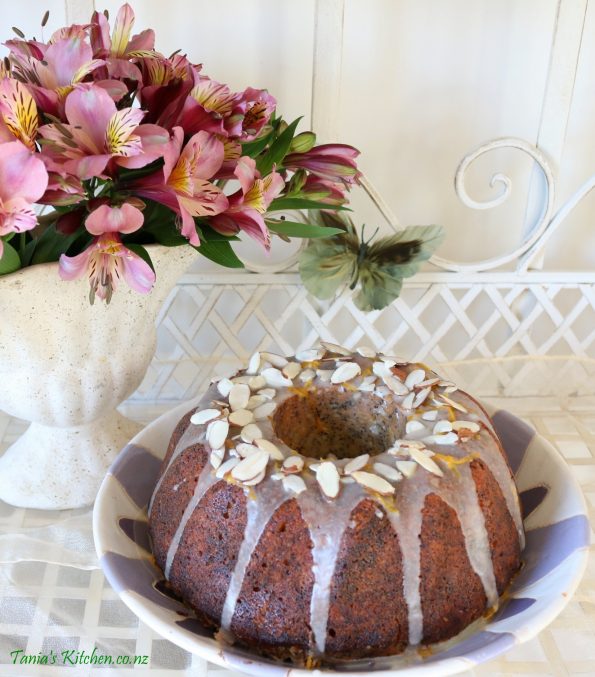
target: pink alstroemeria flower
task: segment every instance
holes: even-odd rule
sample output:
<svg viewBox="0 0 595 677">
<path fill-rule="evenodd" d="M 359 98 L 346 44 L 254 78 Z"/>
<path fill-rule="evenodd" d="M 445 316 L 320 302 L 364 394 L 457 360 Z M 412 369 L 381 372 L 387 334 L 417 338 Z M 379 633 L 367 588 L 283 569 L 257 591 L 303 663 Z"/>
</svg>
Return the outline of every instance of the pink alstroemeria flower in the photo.
<svg viewBox="0 0 595 677">
<path fill-rule="evenodd" d="M 0 237 L 16 231 L 18 233 L 34 228 L 37 223 L 37 217 L 32 206 L 42 195 L 46 189 L 48 181 L 48 174 L 43 162 L 18 140 L 0 144 Z M 3 243 L 0 239 L 0 258 L 3 251 Z"/>
<path fill-rule="evenodd" d="M 232 113 L 240 101 L 240 95 L 231 91 L 229 87 L 205 76 L 195 75 L 195 84 L 185 102 L 179 122 L 187 134 L 191 134 L 201 131 L 207 131 L 216 134 L 228 136 L 228 133 L 224 126 L 224 122 Z M 238 124 L 241 130 L 241 119 Z"/>
<path fill-rule="evenodd" d="M 91 22 L 91 41 L 95 55 L 104 58 L 110 57 L 115 58 L 125 58 L 149 55 L 154 50 L 155 34 L 152 29 L 145 30 L 131 38 L 131 34 L 135 19 L 134 12 L 130 5 L 127 3 L 120 7 L 114 23 L 113 31 L 110 38 L 108 18 L 102 13 L 94 12 Z"/>
<path fill-rule="evenodd" d="M 135 108 L 116 109 L 115 103 L 104 90 L 93 85 L 84 85 L 71 92 L 66 99 L 65 110 L 68 124 L 49 124 L 39 128 L 39 134 L 45 139 L 44 152 L 51 169 L 67 172 L 83 180 L 104 175 L 109 161 L 113 159 L 116 164 L 129 168 L 143 167 L 162 155 L 169 140 L 169 133 L 154 125 L 139 125 L 144 115 L 142 110 Z"/>
<path fill-rule="evenodd" d="M 286 156 L 283 162 L 283 166 L 288 169 L 305 169 L 317 176 L 335 183 L 340 182 L 348 188 L 359 180 L 360 174 L 354 159 L 359 155 L 359 151 L 353 147 L 345 144 L 323 144 L 303 153 L 292 153 Z"/>
<path fill-rule="evenodd" d="M 74 280 L 88 274 L 90 285 L 90 300 L 92 304 L 96 295 L 109 303 L 119 280 L 123 278 L 131 288 L 140 293 L 149 293 L 155 281 L 155 275 L 149 264 L 123 244 L 120 235 L 134 232 L 142 226 L 144 219 L 141 210 L 125 202 L 121 207 L 101 205 L 88 216 L 85 225 L 88 231 L 96 237 L 90 246 L 79 255 L 72 257 L 61 255 L 59 263 L 59 274 L 63 280 Z"/>
<path fill-rule="evenodd" d="M 299 193 L 300 197 L 318 201 L 331 205 L 343 205 L 347 200 L 344 191 L 344 187 L 342 183 L 337 183 L 322 179 L 310 174 L 307 178 Z"/>
<path fill-rule="evenodd" d="M 39 119 L 36 104 L 30 92 L 24 84 L 11 78 L 7 77 L 0 81 L 0 142 L 18 139 L 31 150 L 35 150 L 35 138 L 37 134 Z"/>
<path fill-rule="evenodd" d="M 198 246 L 200 242 L 193 217 L 212 216 L 222 213 L 228 206 L 228 200 L 224 193 L 208 180 L 215 175 L 221 166 L 224 158 L 224 147 L 222 142 L 213 135 L 203 131 L 192 136 L 180 154 L 184 131 L 179 127 L 174 127 L 170 149 L 164 155 L 164 166 L 162 171 L 139 180 L 134 186 L 135 193 L 140 196 L 152 199 L 165 205 L 181 217 L 181 234 L 188 238 L 192 245 Z"/>
<path fill-rule="evenodd" d="M 225 119 L 225 128 L 231 137 L 241 138 L 243 142 L 254 140 L 269 121 L 276 107 L 276 99 L 265 90 L 260 90 L 249 87 L 240 96 L 238 103 L 229 117 Z"/>
<path fill-rule="evenodd" d="M 273 172 L 263 178 L 257 173 L 255 160 L 248 157 L 241 157 L 234 173 L 240 184 L 241 189 L 229 197 L 229 207 L 225 212 L 214 217 L 210 221 L 210 225 L 219 232 L 226 235 L 233 235 L 241 230 L 263 245 L 266 250 L 270 250 L 270 234 L 262 216 L 267 210 L 271 202 L 283 190 L 285 183 L 280 174 Z"/>
</svg>

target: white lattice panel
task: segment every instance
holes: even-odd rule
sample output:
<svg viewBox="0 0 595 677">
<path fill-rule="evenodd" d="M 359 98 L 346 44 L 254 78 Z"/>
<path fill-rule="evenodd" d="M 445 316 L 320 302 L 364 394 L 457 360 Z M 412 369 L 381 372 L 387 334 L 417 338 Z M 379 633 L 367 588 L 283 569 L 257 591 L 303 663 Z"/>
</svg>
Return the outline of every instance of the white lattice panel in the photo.
<svg viewBox="0 0 595 677">
<path fill-rule="evenodd" d="M 571 355 L 595 358 L 595 284 L 564 281 L 553 282 L 551 276 L 536 273 L 525 275 L 525 281 L 504 274 L 488 275 L 467 281 L 458 274 L 424 274 L 405 285 L 401 297 L 384 310 L 365 313 L 358 311 L 347 292 L 332 302 L 322 302 L 309 296 L 294 274 L 222 276 L 187 275 L 176 288 L 165 305 L 159 319 L 157 352 L 145 379 L 133 399 L 148 402 L 185 399 L 200 391 L 213 375 L 213 362 L 219 375 L 231 373 L 257 349 L 269 349 L 288 354 L 314 343 L 320 338 L 333 340 L 349 347 L 364 343 L 387 353 L 436 364 L 479 358 L 527 355 Z"/>
</svg>

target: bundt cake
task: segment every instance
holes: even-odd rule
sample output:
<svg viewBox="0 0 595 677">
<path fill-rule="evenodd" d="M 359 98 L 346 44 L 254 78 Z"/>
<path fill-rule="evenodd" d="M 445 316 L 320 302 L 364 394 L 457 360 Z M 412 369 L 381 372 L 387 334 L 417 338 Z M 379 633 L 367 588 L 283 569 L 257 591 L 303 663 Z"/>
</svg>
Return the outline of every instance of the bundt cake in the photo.
<svg viewBox="0 0 595 677">
<path fill-rule="evenodd" d="M 193 608 L 201 622 L 219 630 L 220 636 L 267 655 L 315 665 L 327 659 L 390 655 L 410 646 L 447 640 L 498 605 L 499 597 L 519 568 L 524 536 L 518 498 L 510 468 L 488 415 L 476 400 L 420 363 L 414 364 L 361 347 L 355 352 L 324 341 L 321 348 L 302 351 L 291 359 L 267 352 L 255 353 L 244 371 L 213 383 L 198 406 L 183 417 L 173 433 L 148 512 L 154 556 L 174 591 Z"/>
</svg>

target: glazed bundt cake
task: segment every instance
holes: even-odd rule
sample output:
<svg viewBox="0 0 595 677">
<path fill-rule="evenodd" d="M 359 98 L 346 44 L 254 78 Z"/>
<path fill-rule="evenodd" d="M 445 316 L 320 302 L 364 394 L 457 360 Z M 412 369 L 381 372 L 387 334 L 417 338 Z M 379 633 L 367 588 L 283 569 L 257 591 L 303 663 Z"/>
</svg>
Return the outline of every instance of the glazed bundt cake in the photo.
<svg viewBox="0 0 595 677">
<path fill-rule="evenodd" d="M 184 416 L 173 433 L 148 512 L 154 555 L 174 591 L 194 609 L 200 621 L 220 631 L 219 635 L 270 656 L 314 664 L 329 658 L 356 658 L 399 653 L 409 646 L 447 640 L 498 605 L 499 597 L 519 568 L 524 536 L 517 493 L 508 463 L 489 417 L 478 402 L 426 367 L 359 348 L 355 353 L 326 341 L 321 348 L 303 351 L 291 359 L 263 351 L 253 356 L 246 371 L 213 383 L 197 407 Z"/>
</svg>

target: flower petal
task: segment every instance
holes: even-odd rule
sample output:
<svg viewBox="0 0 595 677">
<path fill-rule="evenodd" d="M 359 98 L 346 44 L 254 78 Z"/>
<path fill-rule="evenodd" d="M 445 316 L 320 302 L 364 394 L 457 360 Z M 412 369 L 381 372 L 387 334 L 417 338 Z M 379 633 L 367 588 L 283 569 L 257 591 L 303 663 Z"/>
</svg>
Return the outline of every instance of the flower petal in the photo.
<svg viewBox="0 0 595 677">
<path fill-rule="evenodd" d="M 140 293 L 148 293 L 152 288 L 155 282 L 156 277 L 154 272 L 148 264 L 139 256 L 123 246 L 123 253 L 122 258 L 124 278 L 131 288 Z"/>
<path fill-rule="evenodd" d="M 59 274 L 62 280 L 70 281 L 77 279 L 83 276 L 86 272 L 90 256 L 93 251 L 95 245 L 93 244 L 76 256 L 72 257 L 67 256 L 64 254 L 61 255 L 59 261 Z"/>
<path fill-rule="evenodd" d="M 134 13 L 130 5 L 126 2 L 119 10 L 117 14 L 111 39 L 111 46 L 110 55 L 117 57 L 124 56 L 128 45 L 132 28 L 134 23 L 135 17 Z"/>
<path fill-rule="evenodd" d="M 75 74 L 83 67 L 91 62 L 93 58 L 92 48 L 78 36 L 65 39 L 58 40 L 49 46 L 45 54 L 44 60 L 47 64 L 55 79 L 55 84 L 52 89 L 73 84 Z"/>
<path fill-rule="evenodd" d="M 142 151 L 142 143 L 140 137 L 132 133 L 138 126 L 144 115 L 143 110 L 132 108 L 126 108 L 116 112 L 111 118 L 107 126 L 105 133 L 105 146 L 108 152 L 114 156 L 122 156 L 126 157 L 140 154 Z"/>
<path fill-rule="evenodd" d="M 84 131 L 95 146 L 97 152 L 102 152 L 104 148 L 106 130 L 111 119 L 116 113 L 116 105 L 108 93 L 100 87 L 83 85 L 74 89 L 68 96 L 65 103 L 65 113 L 71 126 L 79 127 Z"/>
<path fill-rule="evenodd" d="M 223 163 L 224 155 L 224 144 L 214 135 L 204 131 L 201 131 L 190 138 L 183 150 L 180 157 L 189 161 L 191 166 L 191 172 L 193 177 L 203 179 L 211 178 L 219 169 Z"/>
<path fill-rule="evenodd" d="M 31 94 L 25 85 L 16 80 L 6 77 L 0 84 L 0 113 L 5 124 L 12 134 L 32 150 L 35 148 L 34 143 L 39 121 L 36 104 Z"/>
<path fill-rule="evenodd" d="M 6 201 L 16 197 L 21 197 L 30 203 L 36 202 L 46 190 L 48 182 L 48 174 L 44 163 L 19 141 L 0 144 L 0 199 Z"/>
<path fill-rule="evenodd" d="M 135 131 L 135 136 L 140 139 L 142 147 L 142 153 L 129 157 L 122 157 L 117 160 L 118 165 L 131 169 L 143 167 L 157 159 L 164 156 L 168 149 L 170 142 L 170 135 L 166 130 L 159 126 L 151 124 L 144 124 L 137 127 Z"/>
<path fill-rule="evenodd" d="M 244 156 L 239 159 L 234 173 L 240 183 L 242 190 L 244 194 L 248 193 L 254 182 L 256 177 L 256 163 L 254 159 L 247 156 Z"/>
<path fill-rule="evenodd" d="M 117 232 L 126 234 L 134 232 L 140 228 L 144 221 L 144 217 L 141 211 L 137 208 L 127 203 L 125 203 L 120 207 L 103 204 L 93 211 L 88 217 L 85 223 L 86 230 L 96 236 L 106 233 L 113 233 Z"/>
</svg>

